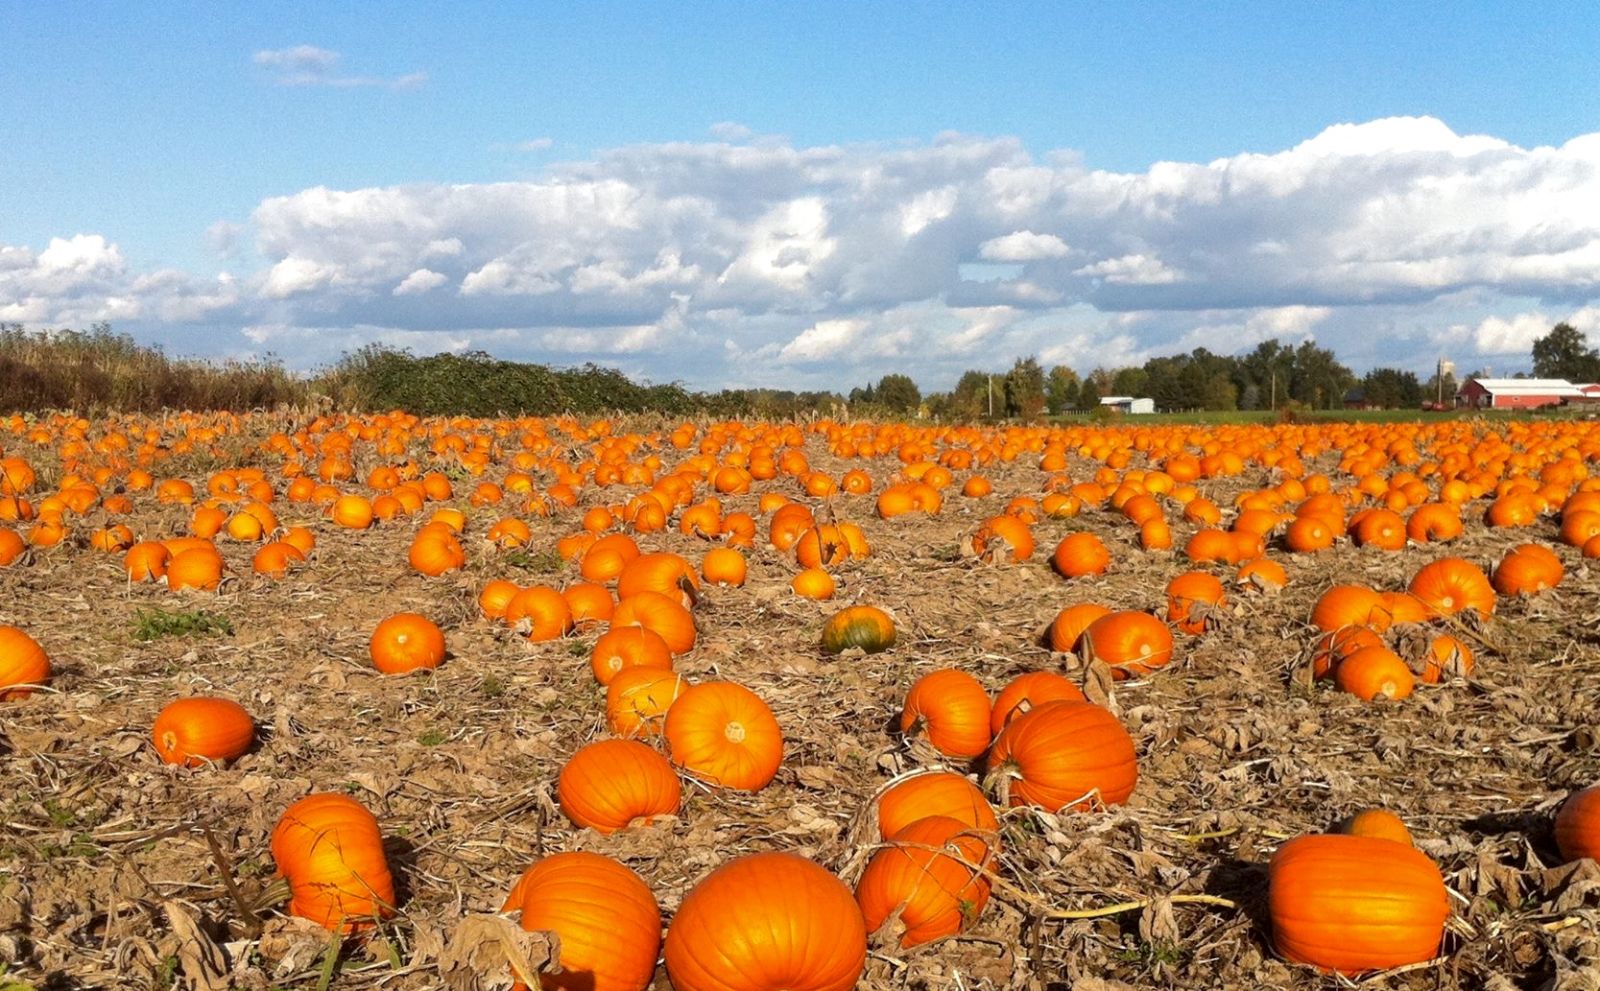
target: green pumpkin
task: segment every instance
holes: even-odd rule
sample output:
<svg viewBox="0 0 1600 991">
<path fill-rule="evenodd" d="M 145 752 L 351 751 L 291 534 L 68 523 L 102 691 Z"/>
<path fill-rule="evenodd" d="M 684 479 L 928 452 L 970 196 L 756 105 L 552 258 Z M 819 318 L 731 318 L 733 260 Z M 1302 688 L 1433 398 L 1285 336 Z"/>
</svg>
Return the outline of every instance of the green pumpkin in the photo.
<svg viewBox="0 0 1600 991">
<path fill-rule="evenodd" d="M 869 653 L 879 653 L 894 645 L 896 638 L 894 620 L 881 609 L 870 606 L 853 606 L 841 610 L 828 620 L 823 629 L 821 640 L 823 651 L 828 654 L 837 654 L 850 647 L 858 647 Z"/>
</svg>

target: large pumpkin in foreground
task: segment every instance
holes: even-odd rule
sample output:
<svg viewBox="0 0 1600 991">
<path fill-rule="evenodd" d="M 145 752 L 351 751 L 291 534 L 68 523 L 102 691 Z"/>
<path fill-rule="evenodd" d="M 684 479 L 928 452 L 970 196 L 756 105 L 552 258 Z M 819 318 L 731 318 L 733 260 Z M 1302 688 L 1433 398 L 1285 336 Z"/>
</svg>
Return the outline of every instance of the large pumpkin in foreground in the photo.
<svg viewBox="0 0 1600 991">
<path fill-rule="evenodd" d="M 650 888 L 629 868 L 609 858 L 590 852 L 565 852 L 545 857 L 526 870 L 513 887 L 501 911 L 520 910 L 523 930 L 555 932 L 560 938 L 560 972 L 540 974 L 540 982 L 545 991 L 642 991 L 653 979 L 660 942 L 661 918 Z"/>
<path fill-rule="evenodd" d="M 666 934 L 665 963 L 674 991 L 843 991 L 853 988 L 865 968 L 866 932 L 860 909 L 849 888 L 831 873 L 809 860 L 786 852 L 750 854 L 726 863 L 699 882 L 684 899 Z"/>
<path fill-rule="evenodd" d="M 1269 864 L 1269 903 L 1275 948 L 1288 960 L 1346 974 L 1422 962 L 1437 956 L 1449 911 L 1448 897 L 1439 869 L 1427 855 L 1407 845 L 1380 838 L 1348 835 L 1307 835 L 1284 842 Z"/>
<path fill-rule="evenodd" d="M 290 915 L 306 918 L 331 930 L 345 932 L 368 927 L 373 920 L 394 915 L 394 886 L 384 853 L 379 825 L 372 813 L 354 799 L 342 794 L 320 793 L 307 796 L 287 807 L 271 835 L 271 852 L 278 869 L 290 885 L 292 896 L 288 908 Z"/>
<path fill-rule="evenodd" d="M 837 654 L 851 647 L 858 647 L 870 654 L 883 651 L 894 645 L 896 638 L 896 629 L 892 618 L 881 609 L 871 606 L 852 606 L 835 613 L 824 626 L 821 638 L 822 650 L 827 654 Z"/>
<path fill-rule="evenodd" d="M 1131 737 L 1115 716 L 1105 709 L 1087 702 L 1057 701 L 1040 706 L 1011 720 L 994 742 L 988 757 L 988 770 L 1009 775 L 1009 803 L 1014 806 L 1032 803 L 1054 813 L 1068 807 L 1082 811 L 1096 804 L 1115 805 L 1127 801 L 1138 779 L 1137 757 Z"/>
</svg>

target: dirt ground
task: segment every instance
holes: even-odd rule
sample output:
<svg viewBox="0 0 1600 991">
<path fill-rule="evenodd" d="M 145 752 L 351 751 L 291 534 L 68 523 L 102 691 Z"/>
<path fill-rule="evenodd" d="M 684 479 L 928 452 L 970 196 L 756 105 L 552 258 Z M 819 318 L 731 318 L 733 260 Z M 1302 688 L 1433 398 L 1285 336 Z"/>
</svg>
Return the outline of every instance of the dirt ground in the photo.
<svg viewBox="0 0 1600 991">
<path fill-rule="evenodd" d="M 1087 600 L 1129 610 L 1161 607 L 1165 582 L 1190 567 L 1182 555 L 1141 553 L 1135 527 L 1106 510 L 1039 523 L 1033 561 L 989 567 L 961 555 L 960 540 L 1017 494 L 1038 495 L 1044 475 L 1026 458 L 986 468 L 995 495 L 966 500 L 952 486 L 940 516 L 878 520 L 871 495 L 834 498 L 837 516 L 863 526 L 874 553 L 843 569 L 835 603 L 802 601 L 787 586 L 797 566 L 765 543 L 752 551 L 746 587 L 707 590 L 696 614 L 702 640 L 678 665 L 691 681 L 726 677 L 751 687 L 772 705 L 788 742 L 778 779 L 754 796 L 688 784 L 679 818 L 606 838 L 573 828 L 551 804 L 558 768 L 581 744 L 605 736 L 603 696 L 587 665 L 594 634 L 536 646 L 479 617 L 474 596 L 489 578 L 560 585 L 576 572 L 546 571 L 555 539 L 577 528 L 577 511 L 535 521 L 534 555 L 495 554 L 479 538 L 507 509 L 469 509 L 468 569 L 434 580 L 409 570 L 405 551 L 421 517 L 354 534 L 316 518 L 311 508 L 275 502 L 283 523 L 313 525 L 320 543 L 312 561 L 280 583 L 250 577 L 252 547 L 221 541 L 233 578 L 215 595 L 126 583 L 118 556 L 61 546 L 0 572 L 0 622 L 28 629 L 54 659 L 51 690 L 0 707 L 0 978 L 42 988 L 462 988 L 495 986 L 453 937 L 499 907 L 516 876 L 541 854 L 585 848 L 619 858 L 646 879 L 668 917 L 697 878 L 739 853 L 786 849 L 815 859 L 853 882 L 866 860 L 859 819 L 885 781 L 929 759 L 890 730 L 909 684 L 943 665 L 969 670 L 993 691 L 1019 672 L 1074 668 L 1039 644 L 1039 632 L 1062 607 Z M 1021 808 L 1004 815 L 1003 879 L 981 920 L 964 936 L 914 951 L 875 947 L 861 985 L 870 988 L 1323 988 L 1343 983 L 1275 958 L 1264 918 L 1265 861 L 1279 841 L 1374 805 L 1396 810 L 1443 869 L 1457 912 L 1441 961 L 1373 982 L 1392 988 L 1600 988 L 1600 867 L 1560 863 L 1549 818 L 1567 792 L 1600 780 L 1600 589 L 1579 554 L 1557 543 L 1553 518 L 1521 531 L 1488 531 L 1472 508 L 1463 540 L 1388 553 L 1340 544 L 1316 556 L 1273 551 L 1292 581 L 1278 597 L 1235 596 L 1223 626 L 1201 638 L 1180 637 L 1175 663 L 1143 682 L 1117 684 L 1110 702 L 1138 745 L 1141 779 L 1128 805 L 1100 813 L 1051 815 Z M 1490 567 L 1508 546 L 1532 539 L 1554 546 L 1569 570 L 1559 590 L 1512 602 L 1481 632 L 1474 678 L 1427 688 L 1399 703 L 1369 704 L 1298 675 L 1314 636 L 1305 620 L 1320 591 L 1340 580 L 1400 590 L 1423 562 L 1456 554 Z M 347 791 L 378 814 L 399 886 L 400 917 L 374 938 L 330 956 L 327 933 L 259 905 L 273 873 L 267 838 L 282 809 L 311 790 Z M 147 739 L 154 714 L 174 696 L 215 693 L 240 700 L 263 727 L 260 745 L 231 766 L 185 770 L 161 765 Z M 446 630 L 451 658 L 432 675 L 382 677 L 370 669 L 366 641 L 379 618 L 401 609 L 426 613 Z M 816 640 L 825 617 L 851 601 L 883 606 L 899 620 L 899 644 L 882 655 L 824 658 Z M 1067 582 L 1049 570 L 1049 550 L 1072 530 L 1095 531 L 1114 552 L 1110 574 Z M 141 610 L 203 609 L 227 617 L 233 634 L 135 640 Z M 129 521 L 142 539 L 181 534 L 188 513 L 142 494 Z M 832 474 L 863 465 L 881 488 L 896 462 L 842 463 L 811 439 L 811 464 Z M 708 544 L 672 531 L 639 541 L 698 561 Z M 1204 487 L 1220 496 L 1273 480 L 1259 469 Z M 1090 919 L 1051 916 L 1152 898 L 1150 905 Z M 1195 893 L 1225 897 L 1240 908 L 1166 900 Z M 28 448 L 43 481 L 56 477 L 52 455 Z M 725 498 L 725 509 L 756 512 L 754 494 Z M 803 499 L 793 479 L 759 485 Z M 620 497 L 587 488 L 584 506 Z M 1087 477 L 1098 464 L 1075 459 L 1072 476 Z M 1177 547 L 1195 529 L 1175 521 Z"/>
</svg>

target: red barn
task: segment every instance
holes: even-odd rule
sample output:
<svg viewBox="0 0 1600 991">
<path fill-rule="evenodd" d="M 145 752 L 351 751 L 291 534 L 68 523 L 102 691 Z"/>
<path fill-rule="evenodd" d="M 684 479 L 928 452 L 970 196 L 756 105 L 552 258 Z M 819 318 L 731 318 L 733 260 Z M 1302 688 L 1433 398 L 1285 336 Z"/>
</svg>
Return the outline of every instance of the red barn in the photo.
<svg viewBox="0 0 1600 991">
<path fill-rule="evenodd" d="M 1588 398 L 1583 391 L 1565 379 L 1508 379 L 1470 378 L 1457 390 L 1456 401 L 1458 406 L 1474 408 L 1529 409 L 1562 404 Z"/>
</svg>

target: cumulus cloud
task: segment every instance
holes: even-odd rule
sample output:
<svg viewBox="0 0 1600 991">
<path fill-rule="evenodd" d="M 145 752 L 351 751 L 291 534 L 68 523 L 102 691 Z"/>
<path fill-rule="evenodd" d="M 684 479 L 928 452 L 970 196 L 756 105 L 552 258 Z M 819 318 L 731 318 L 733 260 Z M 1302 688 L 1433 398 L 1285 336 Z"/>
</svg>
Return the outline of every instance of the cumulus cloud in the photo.
<svg viewBox="0 0 1600 991">
<path fill-rule="evenodd" d="M 341 74 L 340 69 L 341 53 L 303 43 L 289 48 L 257 51 L 252 58 L 253 63 L 271 73 L 276 83 L 287 86 L 324 86 L 338 88 L 378 87 L 399 90 L 418 88 L 429 79 L 425 72 L 413 72 L 394 77 Z"/>
<path fill-rule="evenodd" d="M 1426 366 L 1442 348 L 1458 359 L 1519 352 L 1562 315 L 1600 309 L 1600 133 L 1552 147 L 1522 148 L 1489 136 L 1460 135 L 1430 117 L 1336 125 L 1290 148 L 1199 163 L 1160 162 L 1141 172 L 1094 171 L 1071 153 L 1030 154 L 1015 139 L 942 135 L 929 145 L 796 146 L 719 127 L 719 141 L 634 145 L 551 166 L 529 181 L 342 189 L 316 187 L 262 201 L 243 227 L 216 227 L 230 238 L 252 234 L 264 266 L 229 286 L 179 273 L 146 285 L 102 235 L 81 235 L 35 250 L 0 247 L 0 319 L 60 320 L 63 312 L 188 312 L 214 325 L 310 328 L 308 364 L 363 333 L 416 342 L 445 341 L 531 358 L 631 355 L 656 378 L 819 386 L 900 369 L 937 388 L 970 366 L 1007 364 L 1017 354 L 1092 366 L 1198 346 L 1229 353 L 1271 337 L 1294 341 L 1313 335 L 1357 365 Z M 334 53 L 288 49 L 263 62 L 271 71 L 338 74 Z"/>
</svg>

